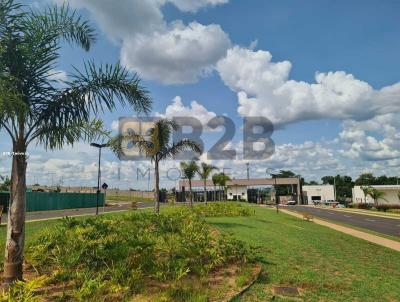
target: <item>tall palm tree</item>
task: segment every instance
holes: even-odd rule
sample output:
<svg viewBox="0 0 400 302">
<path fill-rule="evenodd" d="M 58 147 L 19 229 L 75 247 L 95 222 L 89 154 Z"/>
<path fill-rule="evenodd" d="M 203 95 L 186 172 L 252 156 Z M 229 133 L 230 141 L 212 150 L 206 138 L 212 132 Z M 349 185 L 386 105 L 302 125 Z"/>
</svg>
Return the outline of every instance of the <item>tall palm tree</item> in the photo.
<svg viewBox="0 0 400 302">
<path fill-rule="evenodd" d="M 131 133 L 122 134 L 112 139 L 109 143 L 112 150 L 119 156 L 124 155 L 123 145 L 123 141 L 131 141 L 149 157 L 154 164 L 155 178 L 154 190 L 155 192 L 155 207 L 154 209 L 155 213 L 159 213 L 160 208 L 159 171 L 159 165 L 161 161 L 175 158 L 181 153 L 190 150 L 201 154 L 201 147 L 195 142 L 190 140 L 184 139 L 176 143 L 172 143 L 171 139 L 173 131 L 178 129 L 178 124 L 171 120 L 165 119 L 160 119 L 155 122 L 153 126 L 149 131 L 148 137 L 143 136 Z"/>
<path fill-rule="evenodd" d="M 95 41 L 95 33 L 93 28 L 72 10 L 65 6 L 50 8 L 44 11 L 34 11 L 12 0 L 0 0 L 0 90 L 0 126 L 11 138 L 13 155 L 12 160 L 10 206 L 8 218 L 3 280 L 7 284 L 22 278 L 25 221 L 27 150 L 31 143 L 41 144 L 46 150 L 59 149 L 66 144 L 72 145 L 80 139 L 92 139 L 102 131 L 102 122 L 92 117 L 102 112 L 115 109 L 117 103 L 128 105 L 137 111 L 150 112 L 151 101 L 146 90 L 139 86 L 140 80 L 137 75 L 131 74 L 119 65 L 96 66 L 93 62 L 85 64 L 83 71 L 79 71 L 75 68 L 68 80 L 58 83 L 54 81 L 55 71 L 60 55 L 60 49 L 62 41 L 82 47 L 87 52 Z"/>
<path fill-rule="evenodd" d="M 197 164 L 197 159 L 192 159 L 191 161 L 187 162 L 181 162 L 180 167 L 181 165 L 181 170 L 183 174 L 183 178 L 188 179 L 190 195 L 189 206 L 191 209 L 193 206 L 193 197 L 192 184 L 192 180 L 195 176 L 199 169 L 198 165 Z"/>
<path fill-rule="evenodd" d="M 212 172 L 212 171 L 217 169 L 215 166 L 202 162 L 198 170 L 198 173 L 200 177 L 203 181 L 204 187 L 204 200 L 207 205 L 207 185 L 206 187 L 207 181 L 208 179 Z"/>
</svg>

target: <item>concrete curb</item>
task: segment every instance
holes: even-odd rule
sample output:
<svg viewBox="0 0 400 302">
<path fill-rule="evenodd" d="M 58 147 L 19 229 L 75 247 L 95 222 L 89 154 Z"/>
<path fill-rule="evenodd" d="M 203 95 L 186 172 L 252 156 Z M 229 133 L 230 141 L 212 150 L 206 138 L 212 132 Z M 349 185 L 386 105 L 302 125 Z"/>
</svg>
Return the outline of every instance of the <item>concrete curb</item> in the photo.
<svg viewBox="0 0 400 302">
<path fill-rule="evenodd" d="M 315 223 L 335 230 L 370 242 L 379 245 L 398 251 L 400 251 L 400 242 L 399 242 L 382 237 L 363 232 L 352 228 L 346 227 L 325 221 L 320 219 L 314 218 L 313 221 Z M 283 213 L 302 219 L 302 214 L 282 209 L 281 210 Z"/>
</svg>

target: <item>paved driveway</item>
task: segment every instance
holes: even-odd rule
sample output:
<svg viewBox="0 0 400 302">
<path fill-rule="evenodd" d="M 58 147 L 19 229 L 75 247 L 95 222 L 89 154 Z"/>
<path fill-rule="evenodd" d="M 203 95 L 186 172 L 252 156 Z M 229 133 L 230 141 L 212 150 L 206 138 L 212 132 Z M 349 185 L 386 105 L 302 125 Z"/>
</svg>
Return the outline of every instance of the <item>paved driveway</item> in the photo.
<svg viewBox="0 0 400 302">
<path fill-rule="evenodd" d="M 342 211 L 323 209 L 311 206 L 286 206 L 285 209 L 291 211 L 306 212 L 310 213 L 316 217 L 329 220 L 334 222 L 335 221 L 347 224 L 353 226 L 362 228 L 381 233 L 388 235 L 400 237 L 400 220 L 396 219 L 381 217 L 371 216 L 360 214 L 350 213 Z"/>
</svg>

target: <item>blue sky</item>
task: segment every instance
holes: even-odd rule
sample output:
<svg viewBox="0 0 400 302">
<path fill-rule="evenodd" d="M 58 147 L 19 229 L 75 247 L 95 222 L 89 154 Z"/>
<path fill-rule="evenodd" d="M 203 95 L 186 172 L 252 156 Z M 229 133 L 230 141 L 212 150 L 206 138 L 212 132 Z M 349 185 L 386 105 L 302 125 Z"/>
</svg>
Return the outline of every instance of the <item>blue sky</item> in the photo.
<svg viewBox="0 0 400 302">
<path fill-rule="evenodd" d="M 276 153 L 270 159 L 250 162 L 255 177 L 265 177 L 265 168 L 290 169 L 316 181 L 323 175 L 344 174 L 353 176 L 366 171 L 396 175 L 400 166 L 398 134 L 400 115 L 399 57 L 400 49 L 400 2 L 396 1 L 261 0 L 122 0 L 117 3 L 110 0 L 70 0 L 69 4 L 90 20 L 98 30 L 99 40 L 89 53 L 65 45 L 58 70 L 68 73 L 73 65 L 81 68 L 83 60 L 114 63 L 120 60 L 128 69 L 139 72 L 154 101 L 153 113 L 188 112 L 199 115 L 190 104 L 194 100 L 203 107 L 204 118 L 225 114 L 234 120 L 237 126 L 237 135 L 231 145 L 240 146 L 241 135 L 240 130 L 242 118 L 257 113 L 272 120 L 278 127 L 273 136 L 276 145 Z M 91 185 L 95 176 L 95 153 L 82 143 L 62 151 L 47 153 L 35 146 L 30 147 L 32 166 L 29 177 L 49 183 L 51 172 L 66 184 L 73 185 L 80 184 Z M 112 186 L 143 188 L 147 182 L 130 181 L 137 166 L 145 167 L 147 163 L 120 163 L 111 153 L 106 153 L 104 177 Z M 214 162 L 218 167 L 231 167 L 233 177 L 243 177 L 244 161 L 239 159 L 235 162 Z M 108 127 L 121 116 L 133 115 L 120 107 L 116 112 L 102 116 Z M 26 2 L 40 10 L 45 5 L 63 2 L 60 0 Z M 115 167 L 124 170 L 125 181 L 116 178 Z M 219 135 L 215 133 L 204 136 L 210 146 Z M 78 181 L 76 170 L 85 174 L 85 179 Z M 3 172 L 7 171 L 7 160 L 3 158 Z M 173 98 L 180 96 L 181 104 L 174 103 Z M 164 168 L 173 167 L 177 163 L 167 163 Z M 2 142 L 0 148 L 7 148 L 7 142 Z M 172 185 L 165 178 L 165 186 Z"/>
</svg>

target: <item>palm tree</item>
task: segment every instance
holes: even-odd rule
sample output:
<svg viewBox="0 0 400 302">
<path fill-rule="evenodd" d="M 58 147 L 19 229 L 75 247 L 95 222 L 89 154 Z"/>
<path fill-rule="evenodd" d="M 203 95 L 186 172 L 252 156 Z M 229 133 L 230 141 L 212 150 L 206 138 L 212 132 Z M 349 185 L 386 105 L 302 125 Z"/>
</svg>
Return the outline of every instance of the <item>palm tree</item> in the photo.
<svg viewBox="0 0 400 302">
<path fill-rule="evenodd" d="M 374 188 L 370 188 L 370 189 L 368 193 L 374 201 L 374 206 L 376 207 L 378 204 L 378 199 L 383 198 L 385 196 L 385 192 L 380 191 Z"/>
<path fill-rule="evenodd" d="M 181 162 L 180 166 L 183 174 L 183 178 L 188 179 L 189 183 L 190 198 L 189 203 L 189 207 L 192 208 L 193 206 L 193 197 L 192 184 L 192 180 L 195 176 L 199 169 L 198 165 L 197 164 L 197 159 L 192 159 L 191 161 L 187 162 Z"/>
<path fill-rule="evenodd" d="M 204 200 L 207 205 L 207 188 L 206 184 L 209 177 L 212 172 L 212 171 L 217 169 L 215 166 L 202 162 L 199 168 L 198 173 L 200 177 L 203 181 L 204 185 Z M 214 185 L 215 187 L 215 184 Z"/>
<path fill-rule="evenodd" d="M 227 181 L 231 180 L 230 179 L 230 177 L 224 173 L 222 173 L 224 172 L 213 175 L 213 181 L 215 180 L 218 185 L 219 185 L 222 190 L 222 196 L 224 196 L 227 188 Z M 219 198 L 220 202 L 221 200 L 221 195 Z"/>
<path fill-rule="evenodd" d="M 123 105 L 128 105 L 137 111 L 150 112 L 151 101 L 146 90 L 139 86 L 140 80 L 137 75 L 131 74 L 119 65 L 106 65 L 97 67 L 93 62 L 85 64 L 83 71 L 79 71 L 75 68 L 69 79 L 60 83 L 55 83 L 54 76 L 58 73 L 54 71 L 60 56 L 60 49 L 62 41 L 77 45 L 87 51 L 95 41 L 95 30 L 76 13 L 65 6 L 50 8 L 42 12 L 36 12 L 12 0 L 0 0 L 0 95 L 0 129 L 6 132 L 11 138 L 13 155 L 12 160 L 10 206 L 8 218 L 3 281 L 8 284 L 18 279 L 22 279 L 22 268 L 24 243 L 26 188 L 27 148 L 32 143 L 41 144 L 46 150 L 59 149 L 66 144 L 72 145 L 80 139 L 88 140 L 97 136 L 102 130 L 102 121 L 91 118 L 101 112 L 115 109 L 117 102 Z"/>
<path fill-rule="evenodd" d="M 109 144 L 112 150 L 120 157 L 124 152 L 122 142 L 126 140 L 131 141 L 149 157 L 154 164 L 155 176 L 155 189 L 154 187 L 155 195 L 155 213 L 159 213 L 160 208 L 159 179 L 159 165 L 161 161 L 174 158 L 181 153 L 190 150 L 198 153 L 202 153 L 200 147 L 197 143 L 190 140 L 184 139 L 176 143 L 171 143 L 171 138 L 173 131 L 178 129 L 178 124 L 171 120 L 165 119 L 160 119 L 155 122 L 153 126 L 149 131 L 149 137 L 129 133 L 120 135 L 111 140 Z"/>
<path fill-rule="evenodd" d="M 365 199 L 365 203 L 367 203 L 367 197 L 369 194 L 372 188 L 368 186 L 362 186 L 361 189 L 363 191 Z"/>
</svg>

